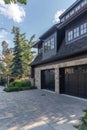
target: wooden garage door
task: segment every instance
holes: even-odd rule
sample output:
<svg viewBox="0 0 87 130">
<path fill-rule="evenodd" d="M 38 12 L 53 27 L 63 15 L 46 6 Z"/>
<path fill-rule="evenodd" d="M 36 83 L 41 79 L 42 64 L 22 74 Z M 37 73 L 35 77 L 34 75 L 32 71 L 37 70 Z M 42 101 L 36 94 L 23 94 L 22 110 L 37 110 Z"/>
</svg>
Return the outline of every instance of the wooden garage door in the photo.
<svg viewBox="0 0 87 130">
<path fill-rule="evenodd" d="M 85 66 L 77 66 L 79 67 L 66 68 L 65 71 L 65 93 L 68 94 L 76 96 L 81 97 L 87 98 L 87 67 Z"/>
<path fill-rule="evenodd" d="M 48 69 L 50 70 L 45 70 L 41 71 L 41 88 L 44 89 L 55 91 L 55 74 L 54 69 Z"/>
<path fill-rule="evenodd" d="M 60 81 L 62 82 L 63 81 L 64 82 L 62 86 L 59 87 L 62 87 L 62 91 L 60 92 L 67 94 L 80 97 L 87 98 L 87 66 L 77 66 L 75 67 L 67 68 L 63 69 L 64 71 L 65 76 L 62 78 L 65 78 Z"/>
</svg>

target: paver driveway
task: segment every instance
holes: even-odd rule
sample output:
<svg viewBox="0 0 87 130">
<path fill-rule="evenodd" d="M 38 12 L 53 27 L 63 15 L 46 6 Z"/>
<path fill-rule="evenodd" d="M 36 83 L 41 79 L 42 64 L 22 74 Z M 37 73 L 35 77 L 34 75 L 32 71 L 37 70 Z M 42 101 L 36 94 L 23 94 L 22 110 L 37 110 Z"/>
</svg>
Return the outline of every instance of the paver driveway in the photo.
<svg viewBox="0 0 87 130">
<path fill-rule="evenodd" d="M 86 109 L 87 109 L 87 101 L 83 101 L 65 96 L 47 92 L 45 91 L 38 90 L 28 91 L 19 92 L 7 93 L 2 91 L 2 86 L 0 89 L 0 130 L 74 130 L 76 129 L 72 126 L 76 123 L 77 123 L 81 116 L 83 116 L 83 110 Z"/>
</svg>

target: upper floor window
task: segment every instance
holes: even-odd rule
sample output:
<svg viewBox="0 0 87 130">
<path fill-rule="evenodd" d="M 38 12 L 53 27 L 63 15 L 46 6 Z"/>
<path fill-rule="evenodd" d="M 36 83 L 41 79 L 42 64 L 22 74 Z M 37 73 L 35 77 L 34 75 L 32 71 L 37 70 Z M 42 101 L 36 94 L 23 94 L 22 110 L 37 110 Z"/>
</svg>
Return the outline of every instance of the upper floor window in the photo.
<svg viewBox="0 0 87 130">
<path fill-rule="evenodd" d="M 38 51 L 39 54 L 43 53 L 42 52 L 42 48 L 39 48 Z"/>
<path fill-rule="evenodd" d="M 67 14 L 66 17 L 67 20 L 69 18 L 69 14 Z"/>
<path fill-rule="evenodd" d="M 48 44 L 48 50 L 52 49 L 51 48 L 51 43 L 49 39 Z"/>
<path fill-rule="evenodd" d="M 61 20 L 61 22 L 64 22 L 65 18 L 64 16 Z"/>
<path fill-rule="evenodd" d="M 44 43 L 44 52 L 47 52 L 55 48 L 55 37 L 54 36 L 52 37 Z"/>
<path fill-rule="evenodd" d="M 83 0 L 81 3 L 82 8 L 87 2 L 87 0 Z"/>
<path fill-rule="evenodd" d="M 80 26 L 80 31 L 81 35 L 85 34 L 87 31 L 87 23 L 85 23 Z"/>
<path fill-rule="evenodd" d="M 77 38 L 79 35 L 79 27 L 78 27 L 74 29 L 74 38 Z"/>
<path fill-rule="evenodd" d="M 73 9 L 70 13 L 70 16 L 74 14 L 74 10 Z"/>
<path fill-rule="evenodd" d="M 44 51 L 47 52 L 48 50 L 48 45 L 46 41 L 44 44 Z"/>
<path fill-rule="evenodd" d="M 68 32 L 68 41 L 71 41 L 73 38 L 73 31 L 69 31 L 71 32 Z"/>
<path fill-rule="evenodd" d="M 80 4 L 76 6 L 75 11 L 78 11 L 80 8 L 81 7 Z"/>
<path fill-rule="evenodd" d="M 51 49 L 54 49 L 55 45 L 55 41 L 54 38 L 55 37 L 51 38 Z"/>
<path fill-rule="evenodd" d="M 77 38 L 82 35 L 87 33 L 87 22 L 84 23 L 77 27 L 67 33 L 67 41 L 69 42 L 76 38 Z"/>
</svg>

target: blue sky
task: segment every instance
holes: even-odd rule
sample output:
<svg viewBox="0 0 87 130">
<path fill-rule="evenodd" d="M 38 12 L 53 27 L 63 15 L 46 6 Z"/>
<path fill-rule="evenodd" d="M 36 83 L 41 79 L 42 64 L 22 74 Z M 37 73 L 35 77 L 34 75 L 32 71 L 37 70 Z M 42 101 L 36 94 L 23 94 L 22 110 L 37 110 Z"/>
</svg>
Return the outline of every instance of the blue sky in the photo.
<svg viewBox="0 0 87 130">
<path fill-rule="evenodd" d="M 17 26 L 20 27 L 21 31 L 21 32 L 26 33 L 27 39 L 29 39 L 34 33 L 36 36 L 35 40 L 36 39 L 38 39 L 38 37 L 42 34 L 49 28 L 54 24 L 58 22 L 56 21 L 59 19 L 55 19 L 55 15 L 57 18 L 58 16 L 61 12 L 69 7 L 75 0 L 27 0 L 27 5 L 23 5 L 19 4 L 15 5 L 13 4 L 9 5 L 5 5 L 3 2 L 3 0 L 0 0 L 0 33 L 0 45 L 2 41 L 5 40 L 8 42 L 10 47 L 14 47 L 12 46 L 14 45 L 12 40 L 13 36 L 11 34 L 11 30 L 13 26 Z M 1 44 L 0 46 L 0 51 L 1 49 Z M 5 28 L 6 29 L 1 29 L 1 28 Z"/>
</svg>

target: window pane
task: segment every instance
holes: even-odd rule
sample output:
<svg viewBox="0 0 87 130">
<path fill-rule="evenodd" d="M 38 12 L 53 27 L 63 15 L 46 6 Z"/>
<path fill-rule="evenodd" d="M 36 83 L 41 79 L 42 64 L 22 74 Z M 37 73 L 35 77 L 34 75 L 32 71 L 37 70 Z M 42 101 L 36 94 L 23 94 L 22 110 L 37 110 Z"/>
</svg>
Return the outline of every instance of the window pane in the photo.
<svg viewBox="0 0 87 130">
<path fill-rule="evenodd" d="M 83 7 L 87 2 L 87 0 L 83 0 L 85 1 L 82 1 L 81 6 Z"/>
<path fill-rule="evenodd" d="M 79 27 L 78 27 L 74 29 L 74 38 L 78 37 L 79 35 Z"/>
<path fill-rule="evenodd" d="M 74 10 L 73 9 L 70 13 L 70 16 L 74 14 Z"/>
<path fill-rule="evenodd" d="M 80 5 L 78 5 L 75 10 L 78 11 L 80 9 Z"/>
<path fill-rule="evenodd" d="M 81 32 L 80 31 L 81 34 L 81 35 L 86 33 L 87 31 L 87 23 L 83 23 L 85 24 L 82 24 L 80 29 L 82 30 L 80 30 Z"/>
<path fill-rule="evenodd" d="M 73 31 L 69 31 L 71 32 L 68 32 L 68 41 L 71 41 L 73 38 Z"/>
<path fill-rule="evenodd" d="M 51 41 L 51 49 L 54 49 L 54 38 L 52 38 Z"/>
<path fill-rule="evenodd" d="M 52 49 L 51 48 L 51 45 L 49 40 L 48 42 L 48 50 Z"/>
<path fill-rule="evenodd" d="M 44 47 L 44 51 L 47 52 L 48 48 L 47 42 L 45 42 Z"/>
<path fill-rule="evenodd" d="M 69 18 L 69 14 L 67 14 L 66 17 L 66 19 Z"/>
</svg>

